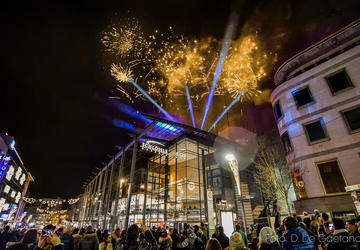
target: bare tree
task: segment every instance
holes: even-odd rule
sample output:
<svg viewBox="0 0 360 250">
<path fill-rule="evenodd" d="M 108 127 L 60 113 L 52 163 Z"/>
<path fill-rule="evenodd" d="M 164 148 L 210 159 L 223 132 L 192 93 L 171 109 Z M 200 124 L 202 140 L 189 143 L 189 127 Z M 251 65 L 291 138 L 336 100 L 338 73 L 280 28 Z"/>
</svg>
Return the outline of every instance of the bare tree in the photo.
<svg viewBox="0 0 360 250">
<path fill-rule="evenodd" d="M 286 207 L 288 214 L 291 214 L 290 206 L 289 201 L 289 196 L 293 182 L 293 175 L 291 171 L 287 166 L 287 162 L 285 156 L 284 151 L 280 143 L 274 144 L 274 143 L 269 145 L 264 138 L 260 137 L 258 140 L 258 153 L 257 157 L 253 160 L 256 170 L 254 176 L 255 181 L 262 192 L 265 199 L 270 200 L 281 200 L 285 201 Z"/>
</svg>

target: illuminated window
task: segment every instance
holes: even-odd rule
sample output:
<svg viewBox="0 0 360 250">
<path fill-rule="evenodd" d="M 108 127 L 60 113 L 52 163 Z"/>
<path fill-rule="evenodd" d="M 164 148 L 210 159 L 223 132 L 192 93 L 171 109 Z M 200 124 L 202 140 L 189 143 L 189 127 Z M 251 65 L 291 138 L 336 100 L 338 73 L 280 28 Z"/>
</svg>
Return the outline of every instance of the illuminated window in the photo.
<svg viewBox="0 0 360 250">
<path fill-rule="evenodd" d="M 10 189 L 10 186 L 6 185 L 4 189 L 4 193 L 9 193 Z"/>
<path fill-rule="evenodd" d="M 344 90 L 353 87 L 352 83 L 351 83 L 350 79 L 345 71 L 344 70 L 340 72 L 338 72 L 336 73 L 331 75 L 326 78 L 331 91 L 334 94 L 342 90 Z"/>
<path fill-rule="evenodd" d="M 286 132 L 282 134 L 281 139 L 284 149 L 285 152 L 288 153 L 292 151 L 293 149 L 288 132 Z"/>
<path fill-rule="evenodd" d="M 22 170 L 20 166 L 19 166 L 15 174 L 15 179 L 18 180 L 19 180 L 20 177 L 22 173 Z"/>
<path fill-rule="evenodd" d="M 3 206 L 3 210 L 5 211 L 9 209 L 9 204 L 7 203 L 6 202 Z"/>
<path fill-rule="evenodd" d="M 14 167 L 11 165 L 9 168 L 9 169 L 6 174 L 6 177 L 5 177 L 9 182 L 14 174 L 14 170 L 15 171 Z"/>
<path fill-rule="evenodd" d="M 1 198 L 0 201 L 0 205 L 1 205 L 5 204 L 5 200 L 6 202 L 5 198 Z"/>
<path fill-rule="evenodd" d="M 326 194 L 338 193 L 345 192 L 345 187 L 346 185 L 342 174 L 338 165 L 338 162 L 335 160 L 331 161 L 330 161 L 323 163 L 319 163 L 317 164 L 322 182 L 325 190 Z"/>
<path fill-rule="evenodd" d="M 274 108 L 274 112 L 277 120 L 279 120 L 282 116 L 283 115 L 282 112 L 281 107 L 279 101 L 275 104 Z"/>
<path fill-rule="evenodd" d="M 293 91 L 292 94 L 294 98 L 295 102 L 297 106 L 297 107 L 301 107 L 308 104 L 312 103 L 314 101 L 311 93 L 309 88 L 307 87 L 301 89 Z"/>
<path fill-rule="evenodd" d="M 23 173 L 20 179 L 20 184 L 23 185 L 26 179 L 26 175 Z"/>
<path fill-rule="evenodd" d="M 14 191 L 12 191 L 10 195 L 12 198 L 15 198 L 16 192 Z"/>
<path fill-rule="evenodd" d="M 309 143 L 311 143 L 320 142 L 328 139 L 328 137 L 325 130 L 325 126 L 323 120 L 321 119 L 310 123 L 304 124 L 304 126 L 307 136 Z"/>
<path fill-rule="evenodd" d="M 343 117 L 344 117 L 348 127 L 351 132 L 359 132 L 360 130 L 360 106 L 357 106 L 357 107 L 342 111 Z"/>
</svg>

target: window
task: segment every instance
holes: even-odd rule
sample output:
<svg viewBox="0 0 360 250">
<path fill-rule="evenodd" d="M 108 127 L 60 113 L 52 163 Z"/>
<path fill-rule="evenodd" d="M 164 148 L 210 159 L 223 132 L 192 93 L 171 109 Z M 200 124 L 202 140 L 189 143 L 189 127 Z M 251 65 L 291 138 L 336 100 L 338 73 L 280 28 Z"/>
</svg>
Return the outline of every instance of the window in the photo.
<svg viewBox="0 0 360 250">
<path fill-rule="evenodd" d="M 282 112 L 279 101 L 275 104 L 274 109 L 275 115 L 277 120 L 279 120 L 282 116 L 283 115 Z"/>
<path fill-rule="evenodd" d="M 352 132 L 356 132 L 360 131 L 360 106 L 357 107 L 353 108 L 352 108 L 348 110 L 342 111 L 342 113 L 345 119 L 349 129 Z"/>
<path fill-rule="evenodd" d="M 292 151 L 293 150 L 291 142 L 289 137 L 288 132 L 286 132 L 282 134 L 281 138 L 284 149 L 286 153 L 288 153 Z"/>
<path fill-rule="evenodd" d="M 304 126 L 308 139 L 310 143 L 322 141 L 328 139 L 328 137 L 325 130 L 325 126 L 322 119 L 319 120 L 314 122 L 313 122 L 305 124 Z"/>
<path fill-rule="evenodd" d="M 297 106 L 297 107 L 301 107 L 305 105 L 313 102 L 313 98 L 311 94 L 310 89 L 307 87 L 304 88 L 299 90 L 297 90 L 293 91 L 292 94 L 294 98 L 295 102 Z"/>
<path fill-rule="evenodd" d="M 326 194 L 330 194 L 339 193 L 345 192 L 345 187 L 346 185 L 344 179 L 340 170 L 338 164 L 337 160 L 334 160 L 326 162 L 317 164 L 322 182 L 325 190 Z"/>
<path fill-rule="evenodd" d="M 326 78 L 332 93 L 334 94 L 342 90 L 347 89 L 353 86 L 350 80 L 350 79 L 344 70 L 343 71 L 335 73 L 336 74 L 331 75 Z"/>
</svg>

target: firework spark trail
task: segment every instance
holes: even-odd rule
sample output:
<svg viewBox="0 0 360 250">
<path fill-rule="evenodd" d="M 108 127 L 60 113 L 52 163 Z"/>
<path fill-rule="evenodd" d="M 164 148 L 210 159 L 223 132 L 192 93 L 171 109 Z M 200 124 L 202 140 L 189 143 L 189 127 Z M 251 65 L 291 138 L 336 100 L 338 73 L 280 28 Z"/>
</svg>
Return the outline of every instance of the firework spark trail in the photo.
<svg viewBox="0 0 360 250">
<path fill-rule="evenodd" d="M 233 31 L 237 23 L 237 16 L 234 12 L 231 17 L 230 23 L 227 28 L 226 31 L 223 41 L 223 45 L 220 53 L 220 57 L 218 63 L 214 76 L 213 82 L 207 99 L 205 108 L 201 125 L 201 130 L 204 127 L 206 119 L 208 113 L 212 102 L 216 84 L 220 75 L 223 64 L 232 39 Z"/>
<path fill-rule="evenodd" d="M 135 82 L 130 78 L 128 78 L 128 81 L 134 85 L 142 94 L 158 108 L 166 117 L 172 121 L 174 121 L 174 118 L 167 112 L 153 99 Z"/>
<path fill-rule="evenodd" d="M 193 125 L 194 129 L 196 127 L 195 122 L 194 114 L 191 100 L 189 90 L 187 85 L 185 85 L 185 89 L 186 91 L 188 104 L 190 112 Z"/>
<path fill-rule="evenodd" d="M 241 97 L 245 91 L 245 88 L 230 104 L 217 119 L 214 123 L 210 128 L 208 131 L 209 133 L 213 128 L 221 119 L 230 109 L 236 102 L 240 100 Z"/>
</svg>

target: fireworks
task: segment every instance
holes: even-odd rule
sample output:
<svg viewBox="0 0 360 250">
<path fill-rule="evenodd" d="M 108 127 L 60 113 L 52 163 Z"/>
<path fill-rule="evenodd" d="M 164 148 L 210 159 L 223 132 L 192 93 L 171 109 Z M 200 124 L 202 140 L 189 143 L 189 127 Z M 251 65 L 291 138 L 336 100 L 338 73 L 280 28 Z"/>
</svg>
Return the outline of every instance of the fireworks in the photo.
<svg viewBox="0 0 360 250">
<path fill-rule="evenodd" d="M 101 41 L 105 47 L 105 51 L 115 55 L 115 61 L 120 61 L 120 64 L 111 64 L 110 71 L 112 76 L 119 82 L 117 89 L 121 95 L 133 103 L 135 98 L 151 98 L 152 102 L 158 103 L 159 107 L 179 111 L 188 107 L 189 101 L 193 100 L 194 106 L 198 111 L 203 108 L 205 98 L 209 95 L 217 66 L 222 61 L 221 74 L 217 71 L 218 83 L 213 94 L 217 96 L 230 96 L 240 102 L 251 101 L 260 93 L 259 86 L 260 80 L 264 78 L 275 55 L 265 53 L 256 35 L 251 33 L 242 36 L 235 40 L 227 40 L 228 52 L 219 58 L 223 44 L 217 39 L 209 37 L 199 39 L 187 38 L 175 34 L 171 26 L 168 33 L 161 33 L 157 30 L 152 34 L 144 35 L 139 26 L 133 22 L 118 28 L 112 27 L 110 31 L 105 32 Z M 134 79 L 139 88 L 134 88 L 134 84 L 129 83 L 129 79 Z"/>
<path fill-rule="evenodd" d="M 130 19 L 124 24 L 119 28 L 115 27 L 111 27 L 110 31 L 105 31 L 101 41 L 103 43 L 106 52 L 110 52 L 112 54 L 124 57 L 127 56 L 137 57 L 141 57 L 144 52 L 147 48 L 147 43 L 145 38 L 138 24 L 135 19 Z"/>
</svg>

